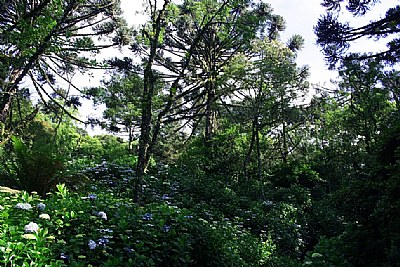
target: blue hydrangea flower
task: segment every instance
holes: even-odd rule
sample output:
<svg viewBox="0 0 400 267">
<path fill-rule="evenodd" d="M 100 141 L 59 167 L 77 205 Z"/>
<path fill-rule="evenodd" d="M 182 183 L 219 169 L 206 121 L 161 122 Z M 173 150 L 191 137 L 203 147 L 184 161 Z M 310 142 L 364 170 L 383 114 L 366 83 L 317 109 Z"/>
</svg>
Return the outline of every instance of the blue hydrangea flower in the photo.
<svg viewBox="0 0 400 267">
<path fill-rule="evenodd" d="M 15 209 L 16 208 L 24 210 L 28 210 L 32 209 L 32 206 L 28 203 L 18 203 L 15 205 Z"/>
<path fill-rule="evenodd" d="M 108 228 L 104 229 L 97 229 L 97 231 L 99 231 L 101 233 L 113 233 L 113 230 Z"/>
<path fill-rule="evenodd" d="M 46 205 L 44 203 L 41 203 L 37 204 L 37 209 L 41 211 L 43 211 L 45 209 Z"/>
<path fill-rule="evenodd" d="M 153 215 L 150 213 L 146 213 L 143 217 L 142 219 L 148 221 L 153 219 Z"/>
<path fill-rule="evenodd" d="M 95 194 L 89 194 L 88 197 L 90 200 L 96 200 L 97 199 L 97 195 Z"/>
<path fill-rule="evenodd" d="M 163 200 L 169 200 L 172 198 L 168 196 L 169 195 L 164 194 L 162 197 Z"/>
<path fill-rule="evenodd" d="M 192 215 L 183 216 L 186 218 L 191 219 L 194 217 Z"/>
<path fill-rule="evenodd" d="M 29 233 L 38 232 L 39 227 L 38 224 L 37 224 L 33 222 L 28 223 L 30 224 L 25 225 L 24 229 L 25 231 L 25 233 Z"/>
<path fill-rule="evenodd" d="M 105 237 L 98 239 L 98 245 L 101 246 L 105 246 L 109 243 L 109 239 L 107 238 L 103 238 Z"/>
<path fill-rule="evenodd" d="M 129 254 L 134 252 L 134 250 L 133 249 L 129 247 L 125 247 L 124 250 L 126 252 Z"/>
<path fill-rule="evenodd" d="M 162 229 L 162 231 L 166 233 L 170 231 L 171 227 L 167 225 L 164 225 Z"/>
<path fill-rule="evenodd" d="M 96 242 L 92 240 L 89 240 L 88 243 L 89 249 L 94 250 L 97 246 Z"/>
</svg>

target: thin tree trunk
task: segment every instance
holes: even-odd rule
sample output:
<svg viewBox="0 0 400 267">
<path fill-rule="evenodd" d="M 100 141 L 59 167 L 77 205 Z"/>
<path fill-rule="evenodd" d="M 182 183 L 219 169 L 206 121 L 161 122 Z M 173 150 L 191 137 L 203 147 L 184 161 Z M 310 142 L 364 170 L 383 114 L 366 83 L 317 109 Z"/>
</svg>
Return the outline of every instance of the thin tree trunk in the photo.
<svg viewBox="0 0 400 267">
<path fill-rule="evenodd" d="M 257 118 L 256 116 L 253 120 L 252 125 L 252 129 L 251 134 L 252 132 L 251 142 L 247 153 L 245 159 L 243 168 L 244 170 L 244 175 L 246 180 L 249 180 L 248 166 L 250 162 L 251 156 L 255 142 L 256 142 L 256 136 L 257 132 L 256 127 L 256 122 Z"/>
<path fill-rule="evenodd" d="M 155 78 L 153 70 L 153 65 L 157 54 L 157 50 L 159 46 L 159 38 L 162 28 L 162 24 L 167 7 L 171 1 L 169 0 L 165 0 L 163 7 L 158 13 L 154 5 L 155 10 L 152 10 L 153 15 L 153 29 L 154 35 L 147 33 L 150 38 L 150 53 L 144 72 L 144 85 L 142 97 L 142 109 L 141 128 L 139 140 L 138 160 L 136 168 L 136 180 L 134 194 L 134 200 L 137 204 L 139 202 L 142 189 L 143 177 L 146 172 L 150 158 L 151 152 L 149 148 L 152 140 L 151 136 L 152 114 L 152 103 L 154 92 L 156 78 Z"/>
<path fill-rule="evenodd" d="M 284 163 L 287 163 L 288 149 L 286 135 L 287 134 L 286 131 L 286 124 L 283 120 L 283 127 L 282 134 L 283 142 L 282 155 L 282 159 Z"/>
<path fill-rule="evenodd" d="M 261 179 L 262 170 L 261 153 L 260 147 L 259 132 L 259 128 L 257 124 L 256 127 L 256 139 L 257 157 L 257 177 L 259 182 Z"/>
<path fill-rule="evenodd" d="M 148 166 L 150 155 L 149 147 L 151 140 L 151 134 L 152 112 L 152 99 L 154 91 L 154 76 L 151 63 L 149 63 L 144 73 L 144 89 L 142 97 L 142 107 L 141 128 L 139 142 L 138 160 L 136 169 L 136 173 L 137 179 L 135 187 L 134 201 L 138 203 L 140 197 L 143 177 L 146 172 Z"/>
<path fill-rule="evenodd" d="M 215 95 L 213 82 L 211 81 L 206 83 L 208 84 L 206 86 L 207 94 L 206 110 L 205 115 L 205 143 L 206 147 L 209 147 L 212 136 L 214 132 L 214 128 L 215 124 L 214 120 L 215 120 L 214 115 L 213 104 L 215 100 Z"/>
<path fill-rule="evenodd" d="M 132 126 L 128 126 L 128 152 L 129 154 L 133 154 L 132 144 L 133 142 L 133 129 L 132 129 L 133 127 Z"/>
</svg>

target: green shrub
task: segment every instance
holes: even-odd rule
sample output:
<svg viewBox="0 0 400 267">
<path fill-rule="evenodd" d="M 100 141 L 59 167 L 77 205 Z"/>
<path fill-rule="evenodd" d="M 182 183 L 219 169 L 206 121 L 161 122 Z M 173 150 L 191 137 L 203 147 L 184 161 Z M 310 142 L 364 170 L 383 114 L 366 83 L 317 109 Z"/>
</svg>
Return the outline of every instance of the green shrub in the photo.
<svg viewBox="0 0 400 267">
<path fill-rule="evenodd" d="M 221 220 L 206 221 L 188 209 L 183 209 L 163 201 L 142 206 L 131 204 L 131 200 L 125 196 L 119 196 L 99 186 L 86 194 L 80 195 L 69 191 L 65 185 L 57 185 L 57 190 L 53 193 L 48 193 L 44 200 L 24 192 L 16 195 L 2 195 L 0 202 L 1 207 L 0 246 L 1 256 L 0 265 L 11 266 L 98 266 L 258 266 L 263 256 L 267 255 L 266 247 L 259 241 L 258 237 L 251 234 L 240 225 L 234 222 Z M 26 228 L 31 223 L 39 228 L 37 232 L 25 233 Z"/>
</svg>

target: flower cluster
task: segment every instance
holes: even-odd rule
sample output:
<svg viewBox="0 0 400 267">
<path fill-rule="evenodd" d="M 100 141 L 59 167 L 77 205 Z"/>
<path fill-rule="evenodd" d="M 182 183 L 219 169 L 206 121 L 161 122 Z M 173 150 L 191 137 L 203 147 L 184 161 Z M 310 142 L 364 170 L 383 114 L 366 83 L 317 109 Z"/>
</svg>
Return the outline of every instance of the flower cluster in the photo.
<svg viewBox="0 0 400 267">
<path fill-rule="evenodd" d="M 166 233 L 170 231 L 171 227 L 167 225 L 164 225 L 162 229 L 162 231 Z"/>
<path fill-rule="evenodd" d="M 163 200 L 169 200 L 172 198 L 168 196 L 169 195 L 164 194 L 162 197 Z"/>
<path fill-rule="evenodd" d="M 262 204 L 266 206 L 272 206 L 273 205 L 273 201 L 267 200 L 269 201 L 263 201 Z"/>
<path fill-rule="evenodd" d="M 97 240 L 97 242 L 91 239 L 88 242 L 88 246 L 90 250 L 94 250 L 95 249 L 99 246 L 105 247 L 110 241 L 109 240 L 107 237 L 102 237 Z"/>
<path fill-rule="evenodd" d="M 95 241 L 91 240 L 89 240 L 88 243 L 89 249 L 93 250 L 97 247 L 97 243 Z"/>
<path fill-rule="evenodd" d="M 96 200 L 97 199 L 97 195 L 95 194 L 89 194 L 88 197 L 90 200 Z"/>
<path fill-rule="evenodd" d="M 25 233 L 31 233 L 35 232 L 37 233 L 39 229 L 39 228 L 38 224 L 37 224 L 33 222 L 28 223 L 30 224 L 25 225 L 24 229 Z"/>
<path fill-rule="evenodd" d="M 107 220 L 107 214 L 105 212 L 101 211 L 97 213 L 97 216 L 104 220 Z"/>
<path fill-rule="evenodd" d="M 109 239 L 104 237 L 99 239 L 98 240 L 98 245 L 101 246 L 105 246 L 109 243 Z"/>
<path fill-rule="evenodd" d="M 141 218 L 144 220 L 148 221 L 153 219 L 153 215 L 151 213 L 147 213 Z"/>
<path fill-rule="evenodd" d="M 68 255 L 65 253 L 61 253 L 59 257 L 59 258 L 65 262 L 66 264 L 69 260 L 69 255 Z"/>
<path fill-rule="evenodd" d="M 28 210 L 32 209 L 32 206 L 28 203 L 17 203 L 15 206 L 15 208 L 24 210 Z"/>
<path fill-rule="evenodd" d="M 47 214 L 40 214 L 39 217 L 40 219 L 49 220 L 50 220 L 50 216 Z"/>
<path fill-rule="evenodd" d="M 37 209 L 41 211 L 43 211 L 45 209 L 46 205 L 44 203 L 41 203 L 37 204 Z"/>
</svg>

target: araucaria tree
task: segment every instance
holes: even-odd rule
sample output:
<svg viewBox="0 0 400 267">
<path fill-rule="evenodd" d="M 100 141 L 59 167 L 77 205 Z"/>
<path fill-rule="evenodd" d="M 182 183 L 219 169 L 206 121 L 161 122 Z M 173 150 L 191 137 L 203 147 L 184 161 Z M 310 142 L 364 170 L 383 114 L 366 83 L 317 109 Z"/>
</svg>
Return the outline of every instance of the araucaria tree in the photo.
<svg viewBox="0 0 400 267">
<path fill-rule="evenodd" d="M 0 0 L 0 122 L 3 126 L 7 120 L 13 101 L 18 95 L 20 84 L 25 78 L 29 78 L 33 87 L 44 102 L 50 101 L 60 108 L 64 107 L 53 97 L 54 93 L 67 102 L 69 95 L 62 94 L 55 86 L 56 80 L 71 83 L 67 75 L 73 73 L 78 69 L 82 71 L 92 68 L 99 68 L 103 66 L 93 58 L 102 49 L 126 42 L 124 21 L 120 18 L 119 0 L 97 0 L 93 1 L 85 0 L 40 0 L 36 1 L 30 0 Z"/>
<path fill-rule="evenodd" d="M 231 94 L 234 88 L 227 83 L 230 78 L 224 72 L 225 67 L 231 63 L 233 57 L 239 54 L 245 54 L 248 58 L 252 55 L 251 46 L 252 40 L 262 35 L 266 38 L 273 39 L 277 38 L 278 32 L 284 29 L 284 22 L 281 16 L 273 14 L 270 5 L 253 1 L 231 1 L 225 4 L 218 1 L 185 1 L 179 8 L 181 16 L 171 22 L 167 30 L 172 33 L 166 37 L 166 52 L 174 57 L 182 58 L 190 45 L 197 37 L 198 41 L 192 52 L 192 58 L 187 69 L 191 72 L 185 77 L 180 95 L 181 101 L 177 101 L 176 111 L 170 116 L 175 120 L 182 118 L 192 121 L 192 126 L 194 133 L 202 121 L 205 145 L 208 146 L 217 127 L 217 113 L 223 105 L 225 97 Z M 163 65 L 173 73 L 179 68 L 180 61 L 166 60 Z M 205 27 L 198 27 L 204 19 L 212 16 L 216 17 Z"/>
<path fill-rule="evenodd" d="M 362 26 L 354 27 L 348 22 L 339 22 L 339 13 L 346 3 L 345 7 L 354 17 L 363 16 L 376 4 L 381 1 L 375 0 L 364 1 L 360 0 L 323 0 L 322 5 L 328 9 L 327 14 L 322 16 L 318 21 L 315 31 L 318 38 L 317 42 L 321 47 L 330 66 L 334 67 L 339 60 L 344 59 L 360 59 L 375 58 L 393 64 L 397 63 L 400 57 L 400 40 L 398 37 L 400 30 L 400 6 L 396 5 L 388 9 L 384 17 L 380 18 Z M 347 53 L 351 43 L 362 38 L 372 38 L 387 42 L 387 47 L 384 51 L 378 52 L 372 52 L 364 55 Z"/>
<path fill-rule="evenodd" d="M 216 103 L 222 100 L 235 87 L 223 85 L 230 78 L 222 75 L 224 68 L 236 54 L 242 53 L 251 57 L 251 41 L 258 36 L 265 36 L 270 39 L 276 38 L 279 31 L 284 29 L 283 19 L 279 16 L 273 15 L 269 5 L 247 0 L 223 1 L 189 0 L 178 6 L 169 1 L 164 1 L 161 7 L 157 1 L 147 1 L 149 21 L 139 32 L 137 41 L 132 48 L 142 56 L 144 85 L 141 100 L 141 109 L 142 113 L 139 142 L 137 171 L 138 179 L 136 191 L 140 190 L 141 178 L 145 172 L 158 137 L 162 123 L 178 121 L 194 121 L 193 128 L 204 118 L 204 134 L 207 145 L 215 131 Z M 153 116 L 153 103 L 155 95 L 155 85 L 160 77 L 167 83 L 164 89 L 166 96 L 165 103 L 159 111 L 157 117 Z M 160 76 L 156 73 L 161 71 Z"/>
<path fill-rule="evenodd" d="M 141 96 L 141 119 L 137 169 L 136 167 L 137 174 L 136 193 L 135 200 L 139 199 L 138 195 L 141 185 L 142 178 L 146 170 L 160 131 L 163 118 L 169 113 L 174 104 L 180 83 L 187 74 L 189 65 L 194 51 L 199 42 L 201 37 L 223 8 L 230 1 L 225 1 L 221 2 L 221 6 L 210 14 L 204 15 L 198 26 L 200 30 L 188 46 L 185 54 L 180 60 L 179 69 L 176 70 L 176 74 L 170 79 L 164 89 L 167 93 L 165 104 L 160 110 L 156 118 L 153 117 L 153 104 L 155 93 L 155 87 L 158 82 L 156 72 L 157 62 L 163 61 L 162 57 L 165 47 L 164 41 L 167 37 L 167 34 L 173 34 L 166 31 L 167 24 L 169 19 L 180 15 L 175 5 L 170 1 L 166 0 L 160 8 L 157 1 L 148 0 L 147 4 L 150 21 L 142 27 L 138 36 L 138 41 L 133 45 L 134 50 L 141 54 L 143 61 L 143 75 L 144 83 L 143 92 Z"/>
</svg>

